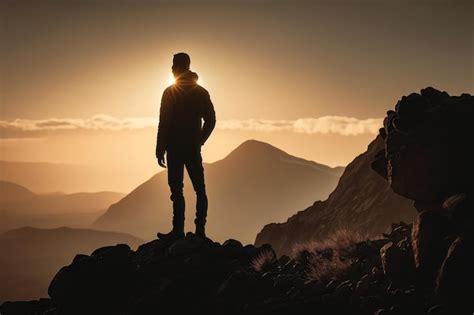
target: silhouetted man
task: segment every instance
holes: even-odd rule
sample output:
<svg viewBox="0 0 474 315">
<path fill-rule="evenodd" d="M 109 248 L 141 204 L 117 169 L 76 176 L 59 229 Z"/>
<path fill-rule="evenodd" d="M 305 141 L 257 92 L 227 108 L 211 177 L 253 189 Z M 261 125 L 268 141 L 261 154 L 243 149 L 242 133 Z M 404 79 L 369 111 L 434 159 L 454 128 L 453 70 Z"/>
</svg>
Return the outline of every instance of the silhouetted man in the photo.
<svg viewBox="0 0 474 315">
<path fill-rule="evenodd" d="M 159 165 L 168 168 L 168 181 L 171 191 L 171 199 L 173 203 L 173 230 L 166 234 L 158 232 L 158 237 L 162 239 L 176 239 L 184 236 L 185 204 L 183 193 L 183 183 L 184 167 L 186 167 L 197 196 L 195 225 L 196 225 L 195 235 L 205 238 L 205 227 L 208 204 L 205 188 L 204 173 L 201 154 L 201 147 L 206 141 L 214 129 L 216 121 L 214 108 L 207 90 L 197 84 L 198 75 L 190 70 L 190 57 L 185 53 L 174 54 L 172 71 L 176 80 L 174 84 L 165 89 L 161 100 L 160 115 L 157 138 L 156 155 Z M 166 165 L 165 162 L 165 151 L 166 153 Z"/>
</svg>

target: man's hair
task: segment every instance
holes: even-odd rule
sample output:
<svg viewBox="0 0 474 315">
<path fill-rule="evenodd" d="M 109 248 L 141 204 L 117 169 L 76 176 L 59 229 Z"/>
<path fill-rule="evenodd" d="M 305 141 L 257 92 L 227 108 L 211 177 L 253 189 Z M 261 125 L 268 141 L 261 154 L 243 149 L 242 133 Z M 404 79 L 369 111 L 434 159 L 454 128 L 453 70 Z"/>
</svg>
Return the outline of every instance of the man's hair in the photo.
<svg viewBox="0 0 474 315">
<path fill-rule="evenodd" d="M 173 59 L 173 66 L 174 66 L 179 69 L 185 70 L 189 70 L 190 66 L 190 59 L 189 55 L 183 52 L 179 52 L 181 53 L 174 54 Z"/>
</svg>

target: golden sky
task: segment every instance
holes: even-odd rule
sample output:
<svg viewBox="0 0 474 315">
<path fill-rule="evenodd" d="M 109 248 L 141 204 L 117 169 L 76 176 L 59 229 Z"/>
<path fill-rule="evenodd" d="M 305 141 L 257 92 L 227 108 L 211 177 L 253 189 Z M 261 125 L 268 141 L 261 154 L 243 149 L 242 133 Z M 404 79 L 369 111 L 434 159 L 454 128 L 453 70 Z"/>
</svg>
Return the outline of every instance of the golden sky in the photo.
<svg viewBox="0 0 474 315">
<path fill-rule="evenodd" d="M 44 161 L 93 164 L 98 166 L 136 169 L 128 179 L 131 187 L 160 170 L 154 161 L 155 127 L 161 95 L 169 80 L 172 54 L 182 50 L 191 54 L 191 69 L 197 72 L 203 86 L 209 90 L 216 109 L 219 124 L 204 150 L 204 160 L 211 162 L 223 157 L 241 142 L 250 138 L 266 141 L 292 154 L 332 166 L 345 165 L 364 150 L 374 136 L 381 118 L 402 96 L 429 86 L 455 94 L 474 92 L 473 5 L 471 1 L 220 1 L 21 1 L 2 1 L 1 8 L 0 160 Z"/>
</svg>

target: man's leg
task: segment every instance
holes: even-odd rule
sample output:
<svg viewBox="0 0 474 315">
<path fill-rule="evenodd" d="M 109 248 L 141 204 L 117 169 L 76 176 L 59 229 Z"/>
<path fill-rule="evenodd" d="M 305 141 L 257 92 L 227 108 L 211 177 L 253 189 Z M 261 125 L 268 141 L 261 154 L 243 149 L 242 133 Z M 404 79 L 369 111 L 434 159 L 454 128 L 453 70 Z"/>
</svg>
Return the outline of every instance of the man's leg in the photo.
<svg viewBox="0 0 474 315">
<path fill-rule="evenodd" d="M 168 152 L 167 155 L 167 168 L 168 182 L 171 192 L 170 198 L 173 203 L 173 229 L 170 233 L 166 234 L 159 233 L 158 236 L 161 238 L 174 237 L 179 237 L 184 236 L 185 205 L 185 200 L 183 194 L 183 184 L 184 162 L 182 156 L 173 152 L 172 153 Z"/>
<path fill-rule="evenodd" d="M 195 153 L 189 155 L 186 160 L 186 167 L 194 188 L 197 197 L 196 210 L 196 216 L 195 220 L 196 228 L 196 234 L 200 236 L 205 236 L 205 226 L 207 214 L 208 206 L 208 201 L 205 188 L 204 172 L 200 150 Z"/>
</svg>

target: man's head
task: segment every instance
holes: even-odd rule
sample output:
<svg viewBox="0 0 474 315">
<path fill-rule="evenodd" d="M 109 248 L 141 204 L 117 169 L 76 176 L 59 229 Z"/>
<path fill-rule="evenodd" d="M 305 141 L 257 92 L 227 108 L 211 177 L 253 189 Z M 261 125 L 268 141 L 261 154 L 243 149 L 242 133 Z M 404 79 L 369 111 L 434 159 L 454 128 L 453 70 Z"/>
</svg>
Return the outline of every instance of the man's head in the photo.
<svg viewBox="0 0 474 315">
<path fill-rule="evenodd" d="M 175 77 L 176 77 L 185 72 L 189 70 L 190 66 L 190 59 L 189 55 L 183 52 L 181 52 L 173 55 L 173 62 L 172 71 Z"/>
</svg>

